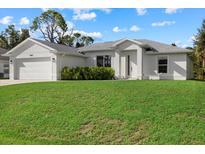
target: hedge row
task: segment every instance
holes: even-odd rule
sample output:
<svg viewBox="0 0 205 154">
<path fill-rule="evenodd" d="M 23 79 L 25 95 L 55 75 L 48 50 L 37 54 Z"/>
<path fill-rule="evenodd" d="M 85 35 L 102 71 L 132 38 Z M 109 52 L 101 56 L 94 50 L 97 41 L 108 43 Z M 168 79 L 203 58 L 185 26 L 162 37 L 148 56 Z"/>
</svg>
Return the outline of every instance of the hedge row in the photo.
<svg viewBox="0 0 205 154">
<path fill-rule="evenodd" d="M 114 79 L 115 72 L 112 68 L 108 67 L 76 67 L 74 68 L 64 67 L 61 72 L 61 79 L 64 80 L 109 80 Z"/>
</svg>

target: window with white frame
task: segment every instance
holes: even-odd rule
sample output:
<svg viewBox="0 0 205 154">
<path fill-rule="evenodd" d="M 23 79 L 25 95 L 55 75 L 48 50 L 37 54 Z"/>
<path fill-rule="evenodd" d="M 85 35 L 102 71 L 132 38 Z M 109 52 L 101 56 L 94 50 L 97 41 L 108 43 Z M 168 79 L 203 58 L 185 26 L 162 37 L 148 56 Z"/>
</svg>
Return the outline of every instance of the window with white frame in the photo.
<svg viewBox="0 0 205 154">
<path fill-rule="evenodd" d="M 103 55 L 105 56 L 97 56 L 97 66 L 100 67 L 111 67 L 111 56 L 107 55 Z"/>
<path fill-rule="evenodd" d="M 168 71 L 168 59 L 165 55 L 164 57 L 159 57 L 158 60 L 158 73 L 167 73 Z"/>
</svg>

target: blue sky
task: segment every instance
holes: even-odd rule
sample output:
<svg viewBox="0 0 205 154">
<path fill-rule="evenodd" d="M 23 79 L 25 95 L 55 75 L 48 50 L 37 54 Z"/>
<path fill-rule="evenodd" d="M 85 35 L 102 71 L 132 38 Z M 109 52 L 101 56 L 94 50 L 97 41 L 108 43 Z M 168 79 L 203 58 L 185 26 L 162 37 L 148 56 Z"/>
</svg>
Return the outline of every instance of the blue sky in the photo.
<svg viewBox="0 0 205 154">
<path fill-rule="evenodd" d="M 136 9 L 131 9 L 55 9 L 63 15 L 65 19 L 75 30 L 91 36 L 95 38 L 95 42 L 108 41 L 115 40 L 123 38 L 149 39 L 158 41 L 170 44 L 174 42 L 179 46 L 184 47 L 188 46 L 192 46 L 191 38 L 197 33 L 197 28 L 201 27 L 202 20 L 205 19 L 205 9 L 140 9 Z M 9 24 L 15 24 L 17 28 L 27 28 L 31 25 L 33 18 L 40 15 L 40 14 L 47 9 L 0 9 L 0 31 L 4 30 Z M 39 38 L 41 34 L 35 33 L 31 36 Z"/>
</svg>

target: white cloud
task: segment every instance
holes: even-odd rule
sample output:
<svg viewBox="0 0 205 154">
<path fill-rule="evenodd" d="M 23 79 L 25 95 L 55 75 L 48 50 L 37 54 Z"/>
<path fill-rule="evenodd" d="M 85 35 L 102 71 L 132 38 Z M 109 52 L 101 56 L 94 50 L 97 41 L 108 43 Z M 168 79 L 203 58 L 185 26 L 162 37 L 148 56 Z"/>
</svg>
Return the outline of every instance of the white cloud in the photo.
<svg viewBox="0 0 205 154">
<path fill-rule="evenodd" d="M 183 41 L 178 40 L 173 43 L 175 43 L 177 47 L 185 48 L 189 46 L 188 45 L 183 43 L 181 42 Z"/>
<path fill-rule="evenodd" d="M 184 44 L 180 41 L 175 41 L 174 43 L 177 47 L 184 48 L 188 47 L 190 45 Z"/>
<path fill-rule="evenodd" d="M 194 35 L 192 36 L 188 39 L 189 44 L 190 43 L 194 43 L 192 42 L 196 41 L 196 37 Z"/>
<path fill-rule="evenodd" d="M 28 18 L 26 17 L 24 17 L 20 19 L 20 25 L 28 25 L 30 22 Z"/>
<path fill-rule="evenodd" d="M 83 20 L 81 21 L 90 20 L 94 20 L 97 16 L 95 12 L 93 11 L 95 10 L 99 10 L 106 13 L 107 14 L 111 13 L 112 9 L 106 8 L 93 9 L 91 8 L 80 8 L 76 9 L 73 9 L 73 14 L 74 12 L 73 19 L 74 20 Z"/>
<path fill-rule="evenodd" d="M 144 8 L 137 8 L 136 10 L 138 15 L 142 16 L 146 14 L 147 12 L 148 11 Z"/>
<path fill-rule="evenodd" d="M 92 33 L 87 33 L 87 35 L 92 37 L 95 38 L 102 38 L 103 36 L 101 32 L 90 32 Z"/>
<path fill-rule="evenodd" d="M 100 8 L 102 9 L 98 9 L 108 14 L 111 13 L 112 9 L 106 8 Z"/>
<path fill-rule="evenodd" d="M 181 48 L 185 48 L 189 46 L 187 44 L 183 44 L 181 47 Z"/>
<path fill-rule="evenodd" d="M 182 42 L 179 40 L 178 40 L 173 43 L 177 45 L 175 46 L 181 46 Z"/>
<path fill-rule="evenodd" d="M 74 20 L 80 20 L 84 21 L 87 20 L 91 20 L 95 19 L 97 15 L 96 14 L 95 12 L 90 12 L 90 9 L 74 9 L 73 21 Z"/>
<path fill-rule="evenodd" d="M 96 14 L 93 12 L 89 12 L 91 13 L 85 13 L 74 15 L 73 18 L 75 20 L 83 20 L 81 21 L 88 20 L 92 20 L 96 18 Z"/>
<path fill-rule="evenodd" d="M 182 48 L 191 47 L 193 46 L 194 39 L 195 41 L 196 39 L 194 35 L 188 38 L 188 39 L 184 41 L 178 40 L 173 43 L 177 44 L 175 45 Z"/>
<path fill-rule="evenodd" d="M 138 26 L 134 25 L 132 27 L 131 25 L 130 31 L 135 32 L 141 31 L 140 30 L 140 28 Z"/>
<path fill-rule="evenodd" d="M 49 10 L 49 8 L 41 8 L 42 12 L 45 12 Z"/>
<path fill-rule="evenodd" d="M 99 39 L 103 37 L 102 33 L 100 32 L 88 32 L 77 30 L 75 30 L 74 33 L 78 32 L 82 34 L 82 35 L 89 36 L 95 39 Z"/>
<path fill-rule="evenodd" d="M 120 32 L 124 32 L 128 30 L 125 28 L 122 29 L 117 26 L 113 28 L 112 31 L 116 33 Z"/>
<path fill-rule="evenodd" d="M 165 8 L 165 13 L 167 14 L 171 14 L 178 13 L 176 12 L 180 9 L 176 8 L 167 8 L 166 10 Z"/>
<path fill-rule="evenodd" d="M 153 27 L 159 27 L 172 25 L 176 23 L 175 21 L 158 21 L 160 22 L 155 22 L 151 24 Z"/>
<path fill-rule="evenodd" d="M 114 27 L 112 31 L 117 33 L 118 32 L 122 31 L 121 30 L 117 25 L 116 27 Z"/>
<path fill-rule="evenodd" d="M 69 29 L 73 29 L 75 27 L 74 23 L 70 21 L 66 21 L 67 25 Z"/>
<path fill-rule="evenodd" d="M 11 23 L 13 18 L 12 16 L 6 16 L 1 19 L 0 20 L 0 24 L 2 24 L 6 25 Z"/>
</svg>

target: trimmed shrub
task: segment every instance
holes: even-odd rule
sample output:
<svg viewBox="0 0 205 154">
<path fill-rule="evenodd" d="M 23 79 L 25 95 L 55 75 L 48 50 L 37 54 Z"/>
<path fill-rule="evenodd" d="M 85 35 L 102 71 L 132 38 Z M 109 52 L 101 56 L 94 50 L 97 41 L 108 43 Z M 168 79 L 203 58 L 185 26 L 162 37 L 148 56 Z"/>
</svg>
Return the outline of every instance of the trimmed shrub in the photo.
<svg viewBox="0 0 205 154">
<path fill-rule="evenodd" d="M 110 80 L 114 79 L 115 72 L 112 68 L 108 67 L 76 67 L 74 68 L 64 67 L 61 72 L 61 79 L 64 80 Z"/>
<path fill-rule="evenodd" d="M 61 79 L 64 80 L 68 80 L 70 78 L 68 78 L 70 75 L 70 71 L 68 67 L 64 67 L 61 72 Z"/>
</svg>

